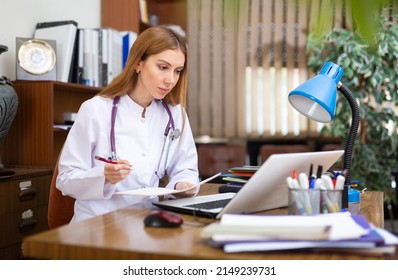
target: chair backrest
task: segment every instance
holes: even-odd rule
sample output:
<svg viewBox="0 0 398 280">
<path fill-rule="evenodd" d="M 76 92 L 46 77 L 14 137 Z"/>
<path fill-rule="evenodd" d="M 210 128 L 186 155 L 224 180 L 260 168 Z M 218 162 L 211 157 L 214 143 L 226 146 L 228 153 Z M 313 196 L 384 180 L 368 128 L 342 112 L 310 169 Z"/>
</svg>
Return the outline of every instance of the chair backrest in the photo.
<svg viewBox="0 0 398 280">
<path fill-rule="evenodd" d="M 247 152 L 245 146 L 241 144 L 200 144 L 197 146 L 198 158 L 198 165 L 200 176 L 204 179 L 214 175 L 219 172 L 225 172 L 230 168 L 245 165 Z"/>
<path fill-rule="evenodd" d="M 59 159 L 58 159 L 55 166 L 51 183 L 49 196 L 48 211 L 48 225 L 50 229 L 52 229 L 69 223 L 73 216 L 74 212 L 74 205 L 75 199 L 71 197 L 63 195 L 60 190 L 56 189 L 56 181 L 58 173 L 58 163 Z"/>
<path fill-rule="evenodd" d="M 283 144 L 279 145 L 273 144 L 265 144 L 260 147 L 260 159 L 261 163 L 265 162 L 268 158 L 270 155 L 274 154 L 289 153 L 310 152 L 311 150 L 309 146 L 302 144 Z"/>
<path fill-rule="evenodd" d="M 322 144 L 321 151 L 326 151 L 339 150 L 344 149 L 343 145 L 341 144 L 324 144 L 323 146 Z"/>
</svg>

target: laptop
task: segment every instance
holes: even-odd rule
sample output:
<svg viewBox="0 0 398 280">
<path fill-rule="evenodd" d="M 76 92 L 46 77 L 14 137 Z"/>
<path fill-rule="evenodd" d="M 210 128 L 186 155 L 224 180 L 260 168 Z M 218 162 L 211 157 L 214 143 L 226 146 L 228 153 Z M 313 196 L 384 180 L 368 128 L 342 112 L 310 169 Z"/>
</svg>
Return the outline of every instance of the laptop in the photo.
<svg viewBox="0 0 398 280">
<path fill-rule="evenodd" d="M 287 176 L 292 176 L 294 169 L 298 174 L 301 172 L 308 173 L 312 163 L 315 171 L 320 164 L 326 172 L 343 154 L 344 150 L 337 150 L 335 151 L 324 151 L 295 153 L 273 154 L 267 159 L 241 189 L 236 193 L 218 193 L 216 194 L 153 202 L 154 205 L 160 208 L 176 212 L 220 219 L 223 214 L 236 214 L 251 213 L 273 209 L 288 206 L 288 188 L 286 180 Z"/>
</svg>

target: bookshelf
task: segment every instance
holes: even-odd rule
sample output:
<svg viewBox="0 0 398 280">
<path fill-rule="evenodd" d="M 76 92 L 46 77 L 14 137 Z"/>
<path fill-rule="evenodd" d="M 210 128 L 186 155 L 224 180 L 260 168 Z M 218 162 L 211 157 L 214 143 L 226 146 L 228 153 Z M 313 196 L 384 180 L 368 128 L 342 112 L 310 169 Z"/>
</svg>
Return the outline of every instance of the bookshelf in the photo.
<svg viewBox="0 0 398 280">
<path fill-rule="evenodd" d="M 139 4 L 140 0 L 120 0 L 116 1 L 108 0 L 101 0 L 101 27 L 111 27 L 121 31 L 128 30 L 138 33 L 148 27 L 149 25 L 142 22 L 140 18 L 140 9 Z M 173 24 L 181 26 L 186 32 L 187 28 L 187 0 L 146 0 L 147 5 L 148 17 L 155 14 L 158 18 L 158 24 L 162 25 Z"/>
<path fill-rule="evenodd" d="M 100 91 L 100 88 L 86 86 L 78 84 L 58 82 L 56 81 L 14 81 L 13 86 L 18 96 L 18 108 L 17 113 L 12 125 L 3 142 L 2 149 L 2 163 L 9 166 L 11 165 L 45 167 L 54 167 L 60 151 L 68 133 L 68 130 L 54 129 L 54 124 L 64 124 L 63 112 L 77 112 L 83 102 L 92 97 Z"/>
</svg>

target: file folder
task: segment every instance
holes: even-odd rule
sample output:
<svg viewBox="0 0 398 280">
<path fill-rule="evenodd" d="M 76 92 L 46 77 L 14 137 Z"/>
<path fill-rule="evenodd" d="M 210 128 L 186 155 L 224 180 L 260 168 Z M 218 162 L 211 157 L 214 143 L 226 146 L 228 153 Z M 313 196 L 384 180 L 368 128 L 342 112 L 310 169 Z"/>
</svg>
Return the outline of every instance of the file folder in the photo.
<svg viewBox="0 0 398 280">
<path fill-rule="evenodd" d="M 69 82 L 69 76 L 71 72 L 71 68 L 72 60 L 74 54 L 76 37 L 77 33 L 77 22 L 71 20 L 67 21 L 47 22 L 37 23 L 34 35 L 34 38 L 39 39 L 56 40 L 57 56 L 57 81 L 65 82 Z"/>
</svg>

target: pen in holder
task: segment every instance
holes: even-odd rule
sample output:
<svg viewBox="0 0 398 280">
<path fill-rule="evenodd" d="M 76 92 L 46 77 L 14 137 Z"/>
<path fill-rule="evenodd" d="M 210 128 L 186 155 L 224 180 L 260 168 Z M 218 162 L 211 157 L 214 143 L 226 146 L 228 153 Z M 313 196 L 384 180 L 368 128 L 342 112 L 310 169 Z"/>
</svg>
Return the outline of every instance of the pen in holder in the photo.
<svg viewBox="0 0 398 280">
<path fill-rule="evenodd" d="M 289 202 L 288 206 L 289 210 L 289 215 L 315 215 L 320 213 L 320 189 L 303 189 L 289 188 Z"/>
<path fill-rule="evenodd" d="M 320 192 L 321 194 L 320 201 L 321 213 L 325 214 L 328 213 L 335 213 L 340 212 L 343 210 L 341 209 L 342 203 L 342 190 L 331 189 L 321 188 Z"/>
</svg>

